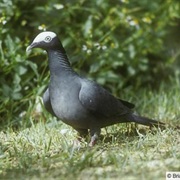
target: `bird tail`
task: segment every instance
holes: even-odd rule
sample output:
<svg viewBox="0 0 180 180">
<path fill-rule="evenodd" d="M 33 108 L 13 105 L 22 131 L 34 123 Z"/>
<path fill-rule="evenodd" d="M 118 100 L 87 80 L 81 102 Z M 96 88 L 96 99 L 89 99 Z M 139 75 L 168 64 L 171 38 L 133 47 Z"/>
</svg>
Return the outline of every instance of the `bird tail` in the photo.
<svg viewBox="0 0 180 180">
<path fill-rule="evenodd" d="M 131 118 L 132 122 L 135 122 L 146 126 L 155 127 L 165 127 L 165 123 L 160 122 L 152 119 L 140 116 L 133 114 L 132 113 Z"/>
</svg>

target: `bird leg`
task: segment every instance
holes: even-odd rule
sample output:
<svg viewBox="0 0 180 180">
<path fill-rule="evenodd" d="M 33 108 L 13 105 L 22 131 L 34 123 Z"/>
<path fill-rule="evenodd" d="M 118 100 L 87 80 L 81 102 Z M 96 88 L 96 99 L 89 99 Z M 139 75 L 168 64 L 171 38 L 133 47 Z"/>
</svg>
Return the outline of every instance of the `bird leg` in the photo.
<svg viewBox="0 0 180 180">
<path fill-rule="evenodd" d="M 78 130 L 78 135 L 79 135 L 78 139 L 81 140 L 81 139 L 86 137 L 88 134 L 88 129 L 76 129 L 77 132 Z"/>
<path fill-rule="evenodd" d="M 88 129 L 75 129 L 78 133 L 78 135 L 77 140 L 74 141 L 74 145 L 78 147 L 82 146 L 79 144 L 82 142 L 82 138 L 85 138 L 88 134 Z"/>
<path fill-rule="evenodd" d="M 91 147 L 95 145 L 98 138 L 100 134 L 101 129 L 100 131 L 100 129 L 97 129 L 93 130 L 95 129 L 91 130 L 90 128 L 90 131 L 91 139 L 89 145 Z"/>
</svg>

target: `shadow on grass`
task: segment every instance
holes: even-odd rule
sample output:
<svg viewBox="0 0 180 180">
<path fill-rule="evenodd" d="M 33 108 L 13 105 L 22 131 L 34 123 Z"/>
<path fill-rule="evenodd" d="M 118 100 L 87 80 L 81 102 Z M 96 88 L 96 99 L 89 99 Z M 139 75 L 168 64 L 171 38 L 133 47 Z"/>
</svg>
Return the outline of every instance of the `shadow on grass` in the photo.
<svg viewBox="0 0 180 180">
<path fill-rule="evenodd" d="M 128 142 L 126 141 L 131 141 L 139 139 L 141 136 L 141 138 L 146 136 L 148 134 L 154 134 L 154 136 L 157 132 L 163 130 L 161 129 L 155 128 L 151 128 L 142 126 L 142 128 L 137 128 L 137 125 L 135 125 L 132 127 L 126 129 L 128 130 L 124 131 L 120 131 L 113 133 L 108 133 L 105 135 L 101 135 L 99 139 L 99 141 L 103 142 L 104 143 L 113 143 L 115 142 L 119 144 L 124 143 Z"/>
<path fill-rule="evenodd" d="M 7 180 L 13 179 L 17 179 L 21 180 L 26 179 L 30 177 L 40 177 L 41 172 L 40 171 L 40 170 L 33 169 L 33 171 L 31 168 L 31 171 L 28 167 L 28 169 L 21 168 L 23 169 L 17 168 L 18 169 L 14 168 L 12 169 L 7 169 L 4 175 L 2 174 L 0 175 L 0 179 L 9 179 Z"/>
</svg>

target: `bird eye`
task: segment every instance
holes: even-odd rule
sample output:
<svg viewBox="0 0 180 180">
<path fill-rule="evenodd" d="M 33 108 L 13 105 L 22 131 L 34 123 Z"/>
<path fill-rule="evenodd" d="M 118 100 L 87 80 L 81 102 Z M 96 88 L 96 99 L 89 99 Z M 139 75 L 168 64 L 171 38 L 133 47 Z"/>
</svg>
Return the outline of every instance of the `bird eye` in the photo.
<svg viewBox="0 0 180 180">
<path fill-rule="evenodd" d="M 45 42 L 49 42 L 53 39 L 49 36 L 48 36 L 45 38 Z"/>
</svg>

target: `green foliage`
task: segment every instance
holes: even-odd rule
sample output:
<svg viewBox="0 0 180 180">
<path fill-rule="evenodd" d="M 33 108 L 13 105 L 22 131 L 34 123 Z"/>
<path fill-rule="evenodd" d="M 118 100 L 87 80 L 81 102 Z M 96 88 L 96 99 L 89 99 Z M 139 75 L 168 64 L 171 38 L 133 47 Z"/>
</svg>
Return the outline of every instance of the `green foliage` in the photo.
<svg viewBox="0 0 180 180">
<path fill-rule="evenodd" d="M 66 49 L 74 68 L 78 71 L 97 81 L 109 89 L 116 94 L 124 87 L 129 87 L 134 89 L 148 85 L 157 87 L 161 81 L 167 80 L 179 67 L 178 61 L 180 52 L 179 49 L 179 31 L 175 31 L 180 25 L 180 5 L 178 0 L 159 0 L 151 2 L 147 0 L 129 2 L 128 0 L 114 1 L 103 0 L 91 1 L 86 0 L 76 1 L 70 1 L 46 0 L 42 1 L 24 0 L 2 0 L 0 3 L 0 37 L 0 56 L 1 60 L 0 67 L 0 81 L 1 85 L 0 90 L 1 95 L 0 104 L 0 123 L 10 123 L 15 122 L 18 126 L 24 122 L 20 121 L 26 117 L 34 115 L 35 108 L 34 105 L 37 100 L 37 95 L 41 95 L 47 85 L 49 76 L 46 58 L 39 50 L 34 51 L 32 55 L 27 56 L 25 50 L 31 41 L 40 31 L 45 30 L 55 31 L 60 37 Z M 21 116 L 23 112 L 26 116 Z"/>
</svg>

